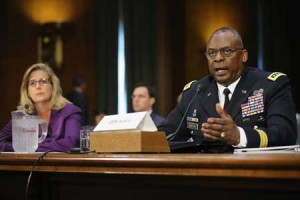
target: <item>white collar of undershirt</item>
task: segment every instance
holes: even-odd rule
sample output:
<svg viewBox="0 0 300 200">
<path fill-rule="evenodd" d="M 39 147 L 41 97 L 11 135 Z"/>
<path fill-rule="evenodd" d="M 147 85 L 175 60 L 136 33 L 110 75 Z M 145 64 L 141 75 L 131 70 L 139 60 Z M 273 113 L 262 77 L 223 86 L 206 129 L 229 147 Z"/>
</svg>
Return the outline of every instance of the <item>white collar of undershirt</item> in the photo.
<svg viewBox="0 0 300 200">
<path fill-rule="evenodd" d="M 224 93 L 223 95 L 223 90 L 226 88 L 228 88 L 230 90 L 229 99 L 231 99 L 231 97 L 237 85 L 240 80 L 241 77 L 239 78 L 234 82 L 230 84 L 230 85 L 226 87 L 220 84 L 217 82 L 218 90 L 218 95 L 220 100 L 223 99 Z"/>
</svg>

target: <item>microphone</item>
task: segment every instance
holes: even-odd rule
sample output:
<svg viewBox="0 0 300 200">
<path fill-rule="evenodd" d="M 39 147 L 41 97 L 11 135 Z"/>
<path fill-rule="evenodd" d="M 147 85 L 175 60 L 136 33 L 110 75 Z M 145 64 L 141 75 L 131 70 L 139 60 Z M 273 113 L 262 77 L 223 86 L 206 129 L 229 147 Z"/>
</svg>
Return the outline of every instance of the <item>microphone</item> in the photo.
<svg viewBox="0 0 300 200">
<path fill-rule="evenodd" d="M 168 141 L 169 141 L 173 140 L 179 131 L 180 128 L 184 120 L 191 105 L 194 101 L 196 98 L 198 94 L 201 90 L 203 87 L 203 85 L 202 84 L 198 84 L 196 90 L 196 92 L 192 99 L 188 105 L 182 118 L 175 132 L 174 132 L 166 137 Z"/>
</svg>

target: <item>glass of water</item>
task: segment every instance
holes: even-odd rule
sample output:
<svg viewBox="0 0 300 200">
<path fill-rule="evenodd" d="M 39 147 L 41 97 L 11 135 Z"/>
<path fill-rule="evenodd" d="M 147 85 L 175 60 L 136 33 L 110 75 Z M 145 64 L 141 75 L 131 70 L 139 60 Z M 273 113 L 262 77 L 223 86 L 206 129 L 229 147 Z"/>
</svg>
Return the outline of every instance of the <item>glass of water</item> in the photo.
<svg viewBox="0 0 300 200">
<path fill-rule="evenodd" d="M 86 129 L 82 129 L 81 131 L 80 129 L 80 151 L 83 152 L 89 152 L 90 148 L 90 130 Z"/>
</svg>

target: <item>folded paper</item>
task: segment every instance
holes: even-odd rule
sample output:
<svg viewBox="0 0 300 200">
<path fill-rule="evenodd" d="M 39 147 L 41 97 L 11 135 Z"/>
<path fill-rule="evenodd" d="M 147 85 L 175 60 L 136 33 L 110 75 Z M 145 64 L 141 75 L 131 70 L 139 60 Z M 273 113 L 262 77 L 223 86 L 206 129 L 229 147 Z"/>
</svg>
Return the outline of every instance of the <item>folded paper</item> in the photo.
<svg viewBox="0 0 300 200">
<path fill-rule="evenodd" d="M 147 131 L 152 132 L 157 131 L 157 129 L 151 117 L 150 116 L 150 112 L 136 112 L 132 113 L 115 115 L 108 115 L 103 118 L 94 129 L 93 131 L 110 131 L 129 130 L 134 130 Z"/>
</svg>

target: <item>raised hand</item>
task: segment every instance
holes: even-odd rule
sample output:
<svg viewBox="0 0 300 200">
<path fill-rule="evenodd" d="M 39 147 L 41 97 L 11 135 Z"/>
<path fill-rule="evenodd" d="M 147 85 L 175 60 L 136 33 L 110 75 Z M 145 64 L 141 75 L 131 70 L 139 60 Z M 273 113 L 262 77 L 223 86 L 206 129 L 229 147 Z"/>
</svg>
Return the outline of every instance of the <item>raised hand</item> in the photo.
<svg viewBox="0 0 300 200">
<path fill-rule="evenodd" d="M 221 108 L 220 104 L 216 104 L 216 110 L 220 116 L 222 118 L 208 118 L 206 122 L 202 124 L 201 130 L 204 135 L 204 137 L 214 140 L 222 140 L 231 145 L 235 145 L 239 144 L 240 140 L 240 135 L 239 130 L 235 123 L 229 114 L 224 110 Z"/>
</svg>

